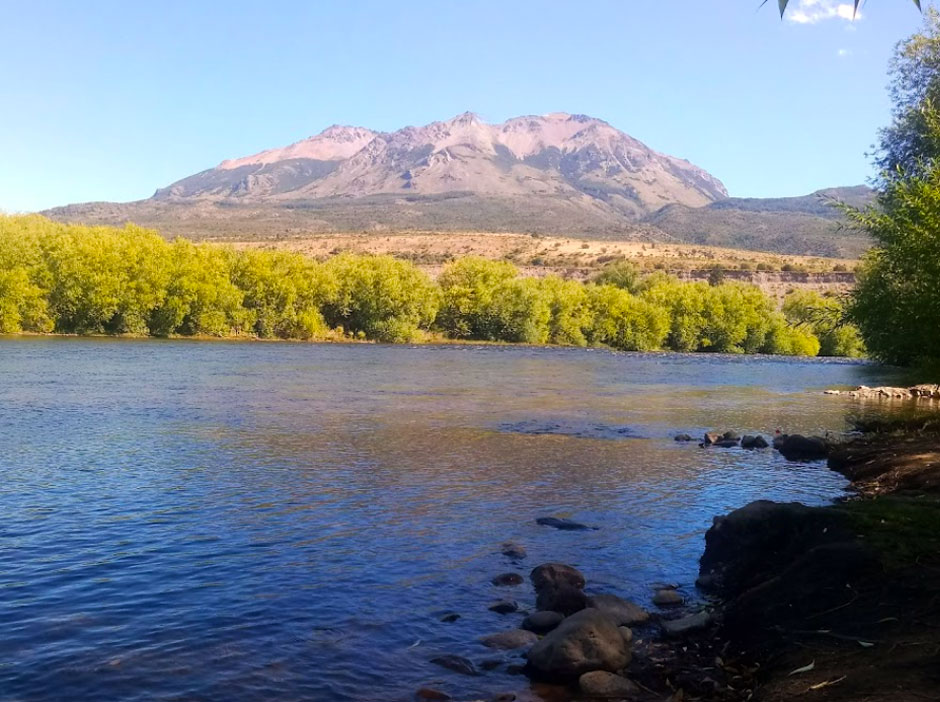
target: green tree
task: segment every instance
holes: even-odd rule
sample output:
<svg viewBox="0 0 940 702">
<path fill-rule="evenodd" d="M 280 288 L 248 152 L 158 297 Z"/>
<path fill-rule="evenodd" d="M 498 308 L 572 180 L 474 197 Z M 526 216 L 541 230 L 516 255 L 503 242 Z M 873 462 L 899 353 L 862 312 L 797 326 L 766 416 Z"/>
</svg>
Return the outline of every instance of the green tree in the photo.
<svg viewBox="0 0 940 702">
<path fill-rule="evenodd" d="M 662 349 L 669 330 L 669 319 L 667 311 L 661 307 L 612 285 L 589 286 L 588 292 L 593 322 L 586 335 L 591 343 L 606 345 L 619 350 L 630 351 L 656 351 Z"/>
</svg>

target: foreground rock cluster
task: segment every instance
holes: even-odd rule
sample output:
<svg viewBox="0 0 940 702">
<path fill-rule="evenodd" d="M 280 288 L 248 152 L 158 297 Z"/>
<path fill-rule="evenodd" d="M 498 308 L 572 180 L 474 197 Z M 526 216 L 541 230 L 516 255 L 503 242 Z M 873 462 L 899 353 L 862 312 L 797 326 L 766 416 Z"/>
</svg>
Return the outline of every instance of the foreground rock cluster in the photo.
<svg viewBox="0 0 940 702">
<path fill-rule="evenodd" d="M 733 431 L 720 432 L 707 432 L 699 442 L 699 447 L 733 448 L 738 447 L 749 450 L 758 450 L 772 447 L 788 460 L 795 461 L 812 461 L 826 459 L 832 450 L 832 443 L 824 437 L 777 433 L 770 443 L 761 435 L 740 435 Z M 679 434 L 674 437 L 677 442 L 695 442 L 694 438 L 688 434 Z"/>
</svg>

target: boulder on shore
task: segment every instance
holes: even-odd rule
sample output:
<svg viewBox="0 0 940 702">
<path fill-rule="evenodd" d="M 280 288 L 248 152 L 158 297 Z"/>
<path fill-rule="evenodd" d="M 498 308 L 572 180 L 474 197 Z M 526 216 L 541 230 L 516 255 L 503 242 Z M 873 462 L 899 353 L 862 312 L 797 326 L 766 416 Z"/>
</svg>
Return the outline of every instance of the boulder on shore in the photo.
<svg viewBox="0 0 940 702">
<path fill-rule="evenodd" d="M 501 650 L 511 650 L 530 647 L 538 641 L 538 636 L 533 632 L 521 629 L 513 629 L 492 634 L 479 639 L 485 647 Z"/>
<path fill-rule="evenodd" d="M 539 610 L 557 611 L 567 616 L 580 611 L 588 607 L 588 599 L 582 589 L 563 585 L 558 588 L 547 587 L 538 591 L 536 599 L 536 605 Z"/>
<path fill-rule="evenodd" d="M 649 620 L 650 616 L 649 612 L 634 603 L 611 594 L 600 594 L 588 597 L 587 606 L 605 614 L 619 626 L 631 626 L 644 623 Z"/>
<path fill-rule="evenodd" d="M 654 604 L 660 607 L 669 607 L 682 605 L 684 601 L 683 597 L 674 589 L 663 589 L 656 592 L 652 600 Z"/>
<path fill-rule="evenodd" d="M 593 671 L 619 672 L 631 661 L 630 646 L 614 622 L 607 616 L 595 609 L 585 609 L 567 618 L 555 629 L 532 647 L 526 656 L 533 671 L 544 676 L 557 679 L 573 679 Z"/>
<path fill-rule="evenodd" d="M 581 693 L 592 698 L 605 699 L 621 699 L 635 695 L 639 692 L 638 686 L 630 680 L 610 672 L 602 671 L 593 671 L 580 676 L 578 684 Z"/>
<path fill-rule="evenodd" d="M 546 634 L 557 627 L 563 621 L 565 617 L 562 613 L 548 610 L 540 610 L 526 616 L 521 625 L 521 628 L 540 635 Z"/>
</svg>

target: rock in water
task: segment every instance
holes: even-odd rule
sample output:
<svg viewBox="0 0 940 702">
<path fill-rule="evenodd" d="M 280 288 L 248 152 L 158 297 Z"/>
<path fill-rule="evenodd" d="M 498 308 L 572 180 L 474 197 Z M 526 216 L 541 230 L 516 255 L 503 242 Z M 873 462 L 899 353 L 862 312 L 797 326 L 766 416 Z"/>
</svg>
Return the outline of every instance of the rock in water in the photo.
<svg viewBox="0 0 940 702">
<path fill-rule="evenodd" d="M 604 671 L 593 671 L 580 676 L 578 684 L 581 693 L 592 698 L 604 698 L 613 699 L 629 697 L 635 695 L 639 692 L 639 687 L 626 678 Z"/>
<path fill-rule="evenodd" d="M 465 658 L 454 655 L 445 655 L 431 659 L 430 662 L 447 669 L 464 675 L 473 676 L 479 675 L 479 672 L 471 661 Z"/>
<path fill-rule="evenodd" d="M 516 586 L 520 585 L 524 582 L 524 578 L 520 575 L 516 573 L 505 573 L 494 577 L 491 581 L 492 584 L 496 586 Z"/>
<path fill-rule="evenodd" d="M 704 445 L 711 445 L 716 443 L 722 439 L 722 435 L 716 432 L 709 432 L 704 435 Z"/>
<path fill-rule="evenodd" d="M 416 702 L 445 702 L 452 699 L 450 696 L 443 692 L 430 688 L 421 688 L 416 692 L 415 697 Z"/>
<path fill-rule="evenodd" d="M 601 594 L 590 597 L 587 603 L 588 607 L 596 609 L 605 614 L 620 626 L 631 626 L 647 622 L 650 616 L 648 612 L 640 606 L 611 594 Z"/>
<path fill-rule="evenodd" d="M 534 588 L 537 592 L 546 589 L 558 589 L 564 586 L 582 590 L 585 586 L 586 581 L 582 573 L 573 567 L 568 565 L 553 562 L 542 564 L 533 569 L 529 576 Z"/>
<path fill-rule="evenodd" d="M 446 623 L 452 623 L 460 619 L 461 614 L 456 613 L 453 612 L 444 614 L 440 617 L 440 621 Z"/>
<path fill-rule="evenodd" d="M 536 523 L 543 526 L 547 526 L 562 530 L 572 531 L 597 530 L 597 527 L 592 527 L 567 519 L 551 517 L 541 517 L 536 519 Z"/>
<path fill-rule="evenodd" d="M 683 433 L 675 436 L 674 439 L 677 442 L 690 442 L 694 441 L 693 437 L 688 434 Z"/>
<path fill-rule="evenodd" d="M 829 455 L 830 447 L 827 441 L 820 437 L 807 437 L 800 435 L 788 435 L 778 444 L 775 440 L 775 448 L 789 461 L 808 461 L 825 459 Z"/>
<path fill-rule="evenodd" d="M 538 636 L 530 631 L 519 629 L 514 629 L 493 634 L 486 636 L 481 639 L 481 643 L 487 647 L 502 650 L 511 650 L 530 647 L 538 641 Z"/>
<path fill-rule="evenodd" d="M 501 547 L 501 554 L 512 559 L 520 560 L 526 558 L 527 553 L 525 547 L 513 542 L 504 542 Z"/>
<path fill-rule="evenodd" d="M 533 646 L 526 656 L 533 670 L 545 676 L 562 679 L 574 679 L 586 673 L 599 670 L 616 672 L 624 668 L 631 659 L 630 646 L 615 624 L 605 614 L 593 609 L 585 609 L 567 618 L 554 630 Z"/>
<path fill-rule="evenodd" d="M 683 598 L 677 591 L 670 589 L 664 589 L 656 592 L 652 600 L 655 605 L 662 607 L 677 606 L 683 604 Z"/>
<path fill-rule="evenodd" d="M 755 436 L 747 435 L 741 439 L 741 447 L 745 449 L 760 449 L 767 448 L 769 445 L 765 438 L 759 435 Z"/>
<path fill-rule="evenodd" d="M 554 629 L 563 621 L 565 617 L 562 613 L 554 611 L 537 611 L 527 616 L 521 624 L 521 628 L 535 633 L 541 635 L 545 634 Z"/>
<path fill-rule="evenodd" d="M 560 612 L 566 616 L 585 609 L 588 605 L 588 599 L 584 592 L 577 588 L 562 585 L 559 589 L 545 588 L 537 592 L 536 605 L 539 610 L 547 610 Z"/>
<path fill-rule="evenodd" d="M 501 614 L 509 614 L 518 611 L 518 605 L 516 602 L 508 600 L 502 600 L 491 605 L 488 609 L 491 611 Z"/>
<path fill-rule="evenodd" d="M 662 628 L 667 635 L 674 636 L 680 636 L 692 632 L 701 630 L 706 628 L 711 624 L 714 619 L 713 615 L 708 612 L 702 612 L 673 620 L 667 620 L 662 622 Z"/>
</svg>

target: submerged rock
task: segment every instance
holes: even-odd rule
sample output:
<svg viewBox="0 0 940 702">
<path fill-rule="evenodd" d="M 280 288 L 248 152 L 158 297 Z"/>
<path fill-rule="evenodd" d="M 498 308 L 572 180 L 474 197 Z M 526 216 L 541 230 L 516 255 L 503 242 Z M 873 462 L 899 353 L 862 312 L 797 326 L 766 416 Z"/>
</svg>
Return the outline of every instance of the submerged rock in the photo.
<svg viewBox="0 0 940 702">
<path fill-rule="evenodd" d="M 504 587 L 505 586 L 516 586 L 520 585 L 524 582 L 524 578 L 519 573 L 505 573 L 491 578 L 491 583 L 496 586 Z"/>
<path fill-rule="evenodd" d="M 451 612 L 445 614 L 440 617 L 440 621 L 446 623 L 452 623 L 460 619 L 461 615 L 455 612 Z"/>
<path fill-rule="evenodd" d="M 421 688 L 416 692 L 415 697 L 416 702 L 446 702 L 453 698 L 449 695 L 436 689 L 428 688 Z"/>
<path fill-rule="evenodd" d="M 510 650 L 530 647 L 538 641 L 538 636 L 533 632 L 521 629 L 515 629 L 495 633 L 484 637 L 480 639 L 484 646 L 500 650 Z"/>
<path fill-rule="evenodd" d="M 653 603 L 660 607 L 680 606 L 684 602 L 683 598 L 676 590 L 670 589 L 664 589 L 656 592 L 652 599 Z"/>
<path fill-rule="evenodd" d="M 534 671 L 548 677 L 570 679 L 576 678 L 586 673 L 599 670 L 615 672 L 623 669 L 631 659 L 630 646 L 615 624 L 605 614 L 593 609 L 585 609 L 565 619 L 560 625 L 532 647 L 527 656 L 530 665 Z"/>
<path fill-rule="evenodd" d="M 501 547 L 501 554 L 512 559 L 520 560 L 526 558 L 527 554 L 526 549 L 521 545 L 514 542 L 504 542 Z"/>
<path fill-rule="evenodd" d="M 542 635 L 556 628 L 565 618 L 562 613 L 554 611 L 538 611 L 526 616 L 521 625 L 521 628 Z"/>
<path fill-rule="evenodd" d="M 599 528 L 585 525 L 569 519 L 550 517 L 541 517 L 536 519 L 536 523 L 543 526 L 547 526 L 561 530 L 573 531 L 596 530 Z"/>
<path fill-rule="evenodd" d="M 691 442 L 695 439 L 689 434 L 682 433 L 675 436 L 674 439 L 677 442 Z"/>
<path fill-rule="evenodd" d="M 634 603 L 611 594 L 600 594 L 588 598 L 587 606 L 596 609 L 605 614 L 620 626 L 631 626 L 644 623 L 649 620 L 649 612 Z"/>
<path fill-rule="evenodd" d="M 593 671 L 581 675 L 578 682 L 579 689 L 582 694 L 595 698 L 605 698 L 614 699 L 632 696 L 639 692 L 638 686 L 629 680 L 613 673 L 602 671 Z"/>
<path fill-rule="evenodd" d="M 673 620 L 667 620 L 662 622 L 663 631 L 668 635 L 673 636 L 680 636 L 689 633 L 707 628 L 714 620 L 713 614 L 709 612 L 698 612 L 700 613 L 690 615 Z"/>
<path fill-rule="evenodd" d="M 516 602 L 508 600 L 502 600 L 492 604 L 487 608 L 491 611 L 501 614 L 510 614 L 518 611 L 518 605 Z"/>
<path fill-rule="evenodd" d="M 448 654 L 430 659 L 430 662 L 434 664 L 460 674 L 471 676 L 476 676 L 480 674 L 473 663 L 469 660 L 460 656 Z"/>
</svg>

